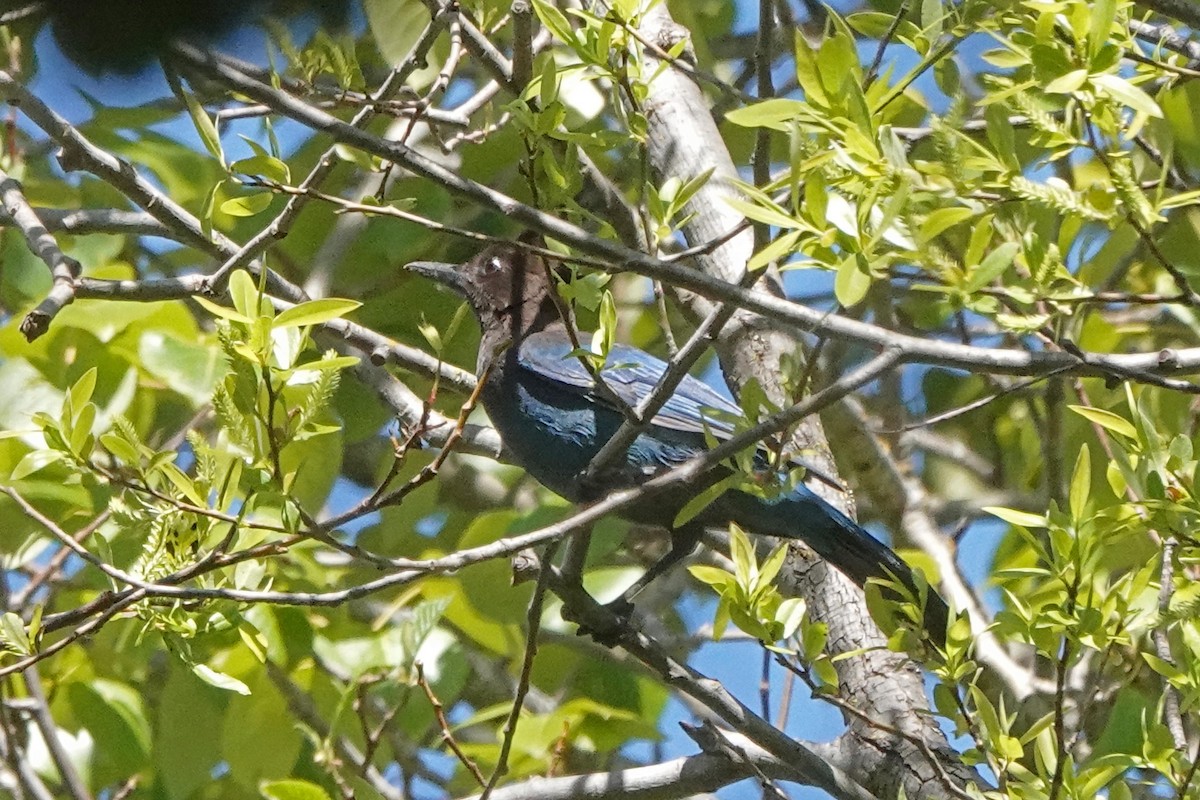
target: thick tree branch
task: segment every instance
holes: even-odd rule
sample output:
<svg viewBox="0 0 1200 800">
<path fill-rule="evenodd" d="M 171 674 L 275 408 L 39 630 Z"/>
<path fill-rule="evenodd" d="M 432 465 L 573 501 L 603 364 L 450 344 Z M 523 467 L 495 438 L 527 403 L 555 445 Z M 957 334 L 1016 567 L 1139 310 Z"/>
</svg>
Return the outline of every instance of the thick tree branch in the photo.
<svg viewBox="0 0 1200 800">
<path fill-rule="evenodd" d="M 950 752 L 943 735 L 923 716 L 926 705 L 919 671 L 904 659 L 885 650 L 859 650 L 883 645 L 883 638 L 868 617 L 862 594 L 837 572 L 820 562 L 796 566 L 782 578 L 786 589 L 807 599 L 811 617 L 829 624 L 828 650 L 836 655 L 842 693 L 868 716 L 888 720 L 943 753 Z M 687 181 L 707 172 L 712 176 L 691 199 L 686 210 L 691 215 L 684 229 L 691 245 L 709 241 L 743 224 L 741 217 L 725 200 L 738 194 L 733 184 L 736 172 L 713 121 L 707 101 L 684 72 L 667 68 L 649 85 L 645 106 L 649 129 L 647 143 L 651 162 L 659 175 Z M 913 744 L 849 717 L 849 729 L 837 742 L 838 765 L 866 789 L 890 797 L 902 788 L 911 796 L 940 796 L 945 790 L 923 773 L 921 759 L 906 757 Z M 798 343 L 767 321 L 739 313 L 717 346 L 726 374 L 737 385 L 754 378 L 775 402 L 782 402 L 790 390 L 783 385 L 779 364 L 796 350 Z M 741 280 L 754 247 L 754 235 L 749 230 L 694 260 L 699 270 L 730 283 Z M 796 430 L 797 446 L 807 453 L 815 453 L 819 470 L 835 475 L 828 444 L 817 417 L 810 417 Z M 664 4 L 645 15 L 643 34 L 666 50 L 688 34 L 675 24 Z M 781 293 L 775 280 L 767 280 L 768 297 Z M 830 497 L 831 502 L 847 510 L 846 497 Z M 659 67 L 656 58 L 647 59 L 647 73 Z M 767 158 L 760 140 L 759 159 Z M 960 770 L 963 780 L 969 771 Z"/>
<path fill-rule="evenodd" d="M 723 734 L 739 748 L 745 760 L 739 763 L 720 753 L 703 753 L 656 764 L 598 773 L 548 778 L 535 777 L 497 789 L 490 794 L 490 800 L 526 800 L 531 797 L 540 800 L 675 800 L 709 793 L 754 775 L 754 769 L 774 779 L 795 780 L 794 770 L 744 736 L 727 731 Z M 481 800 L 480 794 L 463 800 Z"/>
</svg>

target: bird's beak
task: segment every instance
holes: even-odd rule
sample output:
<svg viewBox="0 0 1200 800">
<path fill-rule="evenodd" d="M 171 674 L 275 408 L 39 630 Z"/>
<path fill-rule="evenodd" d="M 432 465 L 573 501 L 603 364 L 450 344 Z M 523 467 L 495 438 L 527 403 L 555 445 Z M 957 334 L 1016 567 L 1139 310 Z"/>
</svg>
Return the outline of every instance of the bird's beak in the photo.
<svg viewBox="0 0 1200 800">
<path fill-rule="evenodd" d="M 418 261 L 406 264 L 405 269 L 433 280 L 451 289 L 461 296 L 466 297 L 468 286 L 457 265 L 439 262 Z"/>
</svg>

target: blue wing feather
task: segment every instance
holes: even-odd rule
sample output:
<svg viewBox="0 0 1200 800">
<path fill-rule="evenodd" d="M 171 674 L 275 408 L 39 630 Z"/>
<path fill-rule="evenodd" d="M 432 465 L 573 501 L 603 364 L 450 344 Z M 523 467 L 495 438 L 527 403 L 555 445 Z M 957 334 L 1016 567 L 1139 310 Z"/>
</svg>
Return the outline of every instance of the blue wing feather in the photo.
<svg viewBox="0 0 1200 800">
<path fill-rule="evenodd" d="M 733 434 L 733 425 L 730 419 L 744 416 L 740 408 L 705 384 L 689 375 L 685 377 L 654 418 L 652 423 L 659 427 L 685 432 L 702 433 L 706 427 L 719 438 L 726 438 Z M 577 391 L 595 403 L 609 405 L 595 390 L 593 378 L 577 357 L 569 355 L 573 349 L 569 340 L 557 331 L 543 331 L 526 336 L 517 354 L 520 367 Z M 668 366 L 665 362 L 638 349 L 620 344 L 614 344 L 608 355 L 602 377 L 614 394 L 629 406 L 634 407 L 655 388 Z M 579 334 L 585 342 L 590 338 L 588 334 Z"/>
</svg>

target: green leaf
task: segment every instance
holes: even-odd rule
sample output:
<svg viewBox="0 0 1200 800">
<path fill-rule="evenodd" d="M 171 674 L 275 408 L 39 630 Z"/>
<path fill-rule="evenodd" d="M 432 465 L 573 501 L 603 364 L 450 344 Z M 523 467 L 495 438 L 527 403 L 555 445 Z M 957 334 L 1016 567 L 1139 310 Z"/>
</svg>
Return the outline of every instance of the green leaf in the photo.
<svg viewBox="0 0 1200 800">
<path fill-rule="evenodd" d="M 989 513 L 1011 524 L 1027 528 L 1044 528 L 1049 526 L 1045 516 L 1002 507 L 989 506 L 981 508 L 984 512 Z"/>
<path fill-rule="evenodd" d="M 261 191 L 233 197 L 224 200 L 219 207 L 220 212 L 237 217 L 251 217 L 263 212 L 268 208 L 274 198 L 274 194 L 269 191 Z"/>
<path fill-rule="evenodd" d="M 280 780 L 276 781 L 265 781 L 260 784 L 260 791 L 266 800 L 330 800 L 329 796 L 324 789 L 317 785 L 304 780 Z"/>
<path fill-rule="evenodd" d="M 713 629 L 712 634 L 714 641 L 720 641 L 728 627 L 731 621 L 730 602 L 726 594 L 722 594 L 718 602 L 717 608 L 714 616 Z"/>
<path fill-rule="evenodd" d="M 543 67 L 540 77 L 538 101 L 543 112 L 547 112 L 558 97 L 559 85 L 557 73 L 557 66 L 553 58 L 544 59 Z"/>
<path fill-rule="evenodd" d="M 85 682 L 74 681 L 67 685 L 67 695 L 75 718 L 104 745 L 98 752 L 103 762 L 111 762 L 105 771 L 126 775 L 146 766 L 152 749 L 152 734 L 142 694 L 132 686 L 109 679 L 94 677 Z"/>
<path fill-rule="evenodd" d="M 799 628 L 805 617 L 807 609 L 806 602 L 803 598 L 787 598 L 780 605 L 775 614 L 775 621 L 780 624 L 781 631 L 780 640 L 790 639 Z"/>
<path fill-rule="evenodd" d="M 968 267 L 974 267 L 980 263 L 986 248 L 991 241 L 994 230 L 992 215 L 986 214 L 977 220 L 971 232 L 967 248 L 963 255 L 963 264 Z"/>
<path fill-rule="evenodd" d="M 1088 79 L 1088 71 L 1085 69 L 1076 69 L 1065 74 L 1047 83 L 1043 90 L 1047 93 L 1054 94 L 1070 94 L 1081 88 Z"/>
<path fill-rule="evenodd" d="M 1113 99 L 1129 107 L 1137 112 L 1145 114 L 1150 117 L 1161 118 L 1163 113 L 1157 102 L 1144 91 L 1126 80 L 1114 74 L 1106 73 L 1091 76 L 1092 84 L 1101 89 Z"/>
<path fill-rule="evenodd" d="M 593 334 L 591 345 L 592 353 L 602 358 L 606 358 L 616 340 L 617 314 L 614 300 L 611 291 L 605 290 L 602 295 L 598 319 L 598 328 Z"/>
<path fill-rule="evenodd" d="M 239 636 L 248 649 L 259 663 L 265 663 L 268 656 L 268 643 L 264 634 L 256 627 L 248 621 L 244 620 L 238 625 Z M 246 564 L 251 562 L 242 562 Z"/>
<path fill-rule="evenodd" d="M 704 171 L 694 176 L 682 185 L 670 200 L 670 204 L 676 208 L 681 208 L 686 205 L 691 198 L 706 184 L 711 177 L 716 167 Z"/>
<path fill-rule="evenodd" d="M 116 432 L 109 432 L 98 437 L 101 443 L 109 453 L 129 465 L 137 465 L 140 461 L 140 456 L 136 448 Z"/>
<path fill-rule="evenodd" d="M 611 276 L 604 273 L 594 272 L 585 274 L 573 276 L 570 281 L 558 284 L 558 294 L 569 303 L 575 303 L 590 311 L 596 311 L 601 301 L 604 286 L 611 280 Z M 465 303 L 459 307 L 465 310 Z"/>
<path fill-rule="evenodd" d="M 1004 165 L 1015 172 L 1019 172 L 1023 169 L 1017 155 L 1017 150 L 1015 130 L 1009 118 L 1008 113 L 1003 104 L 997 103 L 987 106 L 985 110 L 986 130 L 987 138 L 997 156 Z"/>
<path fill-rule="evenodd" d="M 736 524 L 731 523 L 729 527 L 730 537 L 730 557 L 734 565 L 737 578 L 738 585 L 749 588 L 751 581 L 751 576 L 755 573 L 757 566 L 753 546 L 744 530 Z"/>
<path fill-rule="evenodd" d="M 195 675 L 205 682 L 217 688 L 234 692 L 241 695 L 247 696 L 251 693 L 249 687 L 243 682 L 224 673 L 215 670 L 204 664 L 196 664 L 191 667 Z"/>
<path fill-rule="evenodd" d="M 788 216 L 776 208 L 766 207 L 748 202 L 740 198 L 726 197 L 725 202 L 732 208 L 750 219 L 787 230 L 803 227 L 801 222 Z"/>
<path fill-rule="evenodd" d="M 257 284 L 247 271 L 238 269 L 230 276 L 228 291 L 236 310 L 251 322 L 261 316 L 262 310 L 261 296 Z"/>
<path fill-rule="evenodd" d="M 361 150 L 340 143 L 334 145 L 335 154 L 345 162 L 355 165 L 367 173 L 378 171 L 381 166 L 374 156 Z M 359 202 L 365 205 L 382 205 L 374 194 L 369 194 L 361 198 Z M 392 204 L 401 207 L 397 203 Z"/>
<path fill-rule="evenodd" d="M 92 399 L 97 379 L 97 368 L 91 367 L 73 385 L 69 393 L 71 407 L 76 410 L 81 409 Z"/>
<path fill-rule="evenodd" d="M 253 324 L 253 320 L 228 307 L 221 306 L 203 297 L 195 296 L 192 299 L 215 316 L 248 325 Z"/>
<path fill-rule="evenodd" d="M 775 548 L 759 566 L 757 577 L 751 590 L 756 592 L 770 585 L 778 574 L 786 560 L 789 551 L 784 543 Z"/>
<path fill-rule="evenodd" d="M 340 318 L 362 306 L 362 302 L 338 298 L 324 298 L 305 302 L 282 311 L 276 316 L 273 322 L 273 328 L 279 328 L 315 325 L 324 323 L 334 319 Z"/>
<path fill-rule="evenodd" d="M 817 53 L 817 61 L 818 73 L 827 95 L 837 106 L 846 107 L 855 92 L 861 97 L 861 89 L 858 85 L 858 79 L 861 75 L 861 69 L 855 44 L 851 34 L 845 31 L 840 30 L 824 39 Z M 837 28 L 838 19 L 830 11 L 830 18 Z"/>
<path fill-rule="evenodd" d="M 937 209 L 930 213 L 922 223 L 919 230 L 922 241 L 927 242 L 931 241 L 942 233 L 955 225 L 976 217 L 979 211 L 964 207 L 950 207 Z"/>
<path fill-rule="evenodd" d="M 764 127 L 784 132 L 789 132 L 793 121 L 798 117 L 803 109 L 801 101 L 779 98 L 773 98 L 734 109 L 726 113 L 726 120 L 731 123 L 743 127 L 753 128 Z"/>
<path fill-rule="evenodd" d="M 1004 242 L 993 250 L 971 271 L 963 289 L 968 292 L 975 292 L 986 286 L 1006 271 L 1021 248 L 1020 244 L 1016 242 Z"/>
<path fill-rule="evenodd" d="M 253 176 L 260 176 L 276 183 L 285 184 L 290 181 L 290 171 L 288 165 L 280 159 L 266 154 L 262 154 L 236 161 L 229 165 L 230 172 Z"/>
<path fill-rule="evenodd" d="M 839 678 L 836 669 L 831 661 L 825 658 L 821 658 L 813 662 L 813 669 L 823 686 L 835 691 L 839 684 Z"/>
<path fill-rule="evenodd" d="M 747 269 L 752 272 L 764 268 L 774 262 L 785 259 L 795 252 L 797 243 L 804 232 L 799 230 L 793 230 L 781 235 L 764 247 L 747 262 Z"/>
<path fill-rule="evenodd" d="M 1109 40 L 1116 20 L 1117 4 L 1116 0 L 1091 0 L 1089 13 L 1088 48 L 1090 59 L 1095 59 Z"/>
<path fill-rule="evenodd" d="M 429 345 L 435 355 L 440 355 L 443 349 L 443 343 L 440 333 L 434 325 L 425 320 L 422 314 L 421 321 L 417 323 L 418 330 Z"/>
<path fill-rule="evenodd" d="M 552 3 L 547 0 L 534 0 L 533 4 L 534 10 L 542 24 L 557 38 L 566 43 L 571 44 L 577 40 L 568 18 Z"/>
<path fill-rule="evenodd" d="M 36 450 L 26 454 L 14 468 L 10 476 L 10 481 L 19 481 L 51 464 L 63 460 L 64 454 L 56 450 Z"/>
<path fill-rule="evenodd" d="M 42 620 L 44 612 L 44 605 L 39 603 L 35 605 L 27 628 L 29 640 L 36 642 L 41 632 Z"/>
<path fill-rule="evenodd" d="M 338 370 L 357 365 L 361 359 L 356 356 L 338 356 L 331 358 L 324 358 L 306 363 L 296 369 L 308 371 L 321 371 Z"/>
<path fill-rule="evenodd" d="M 865 258 L 860 254 L 851 254 L 842 261 L 838 268 L 835 280 L 835 295 L 839 303 L 846 308 L 853 307 L 863 300 L 870 288 L 872 281 L 871 275 L 865 264 Z"/>
<path fill-rule="evenodd" d="M 1119 464 L 1115 461 L 1111 461 L 1107 464 L 1105 475 L 1110 488 L 1117 497 L 1123 496 L 1128 488 L 1128 484 Z"/>
<path fill-rule="evenodd" d="M 706 565 L 690 565 L 687 569 L 690 574 L 698 580 L 710 586 L 719 592 L 724 592 L 736 586 L 736 578 L 730 573 L 720 568 Z"/>
<path fill-rule="evenodd" d="M 224 157 L 219 133 L 212 119 L 192 93 L 185 91 L 180 91 L 189 114 L 202 141 L 211 155 L 223 164 Z"/>
<path fill-rule="evenodd" d="M 1144 651 L 1141 655 L 1150 667 L 1159 674 L 1165 677 L 1170 681 L 1182 684 L 1188 682 L 1188 674 L 1170 662 L 1164 660 L 1153 654 Z"/>
<path fill-rule="evenodd" d="M 805 31 L 797 26 L 794 36 L 794 57 L 798 82 L 804 93 L 806 101 L 827 108 L 831 106 L 830 99 L 825 90 L 817 62 L 817 54 L 809 43 Z"/>
<path fill-rule="evenodd" d="M 1025 315 L 1000 312 L 994 316 L 997 323 L 1008 330 L 1023 334 L 1037 331 L 1047 324 L 1052 316 L 1048 314 L 1035 314 Z"/>
<path fill-rule="evenodd" d="M 218 379 L 226 371 L 226 363 L 220 349 L 203 342 L 183 339 L 169 333 L 157 330 L 150 330 L 143 334 L 138 341 L 137 353 L 145 370 L 171 390 L 184 396 L 198 405 L 208 402 Z"/>
<path fill-rule="evenodd" d="M 1105 429 L 1136 441 L 1138 438 L 1136 429 L 1132 423 L 1116 414 L 1105 410 L 1087 406 L 1073 405 L 1067 405 L 1071 410 Z"/>
<path fill-rule="evenodd" d="M 213 216 L 215 212 L 217 198 L 224 193 L 226 181 L 222 180 L 216 183 L 206 197 L 201 209 L 200 216 L 201 227 L 204 238 L 209 241 L 213 241 L 214 236 L 213 223 Z"/>
<path fill-rule="evenodd" d="M 96 420 L 97 408 L 95 404 L 88 402 L 80 409 L 72 425 L 70 440 L 71 450 L 78 456 L 85 459 L 90 455 L 94 441 L 91 432 Z"/>
<path fill-rule="evenodd" d="M 202 508 L 207 506 L 205 499 L 201 497 L 196 488 L 194 481 L 183 472 L 178 466 L 170 462 L 163 462 L 157 469 L 162 473 L 188 501 L 194 505 Z"/>
<path fill-rule="evenodd" d="M 678 513 L 672 523 L 672 528 L 677 528 L 691 521 L 729 488 L 737 484 L 738 479 L 737 475 L 730 475 L 693 497 Z"/>
<path fill-rule="evenodd" d="M 156 684 L 157 719 L 154 729 L 155 786 L 163 786 L 167 798 L 186 798 L 194 796 L 202 786 L 212 786 L 212 770 L 221 760 L 219 737 L 214 735 L 198 736 L 196 731 L 216 731 L 220 729 L 224 698 L 198 683 L 177 661 L 169 663 L 165 683 Z"/>
<path fill-rule="evenodd" d="M 33 648 L 26 631 L 24 623 L 18 615 L 12 612 L 5 612 L 0 617 L 0 637 L 5 645 L 11 648 L 21 655 L 29 655 L 33 653 Z"/>
<path fill-rule="evenodd" d="M 1088 446 L 1085 442 L 1081 447 L 1075 465 L 1069 493 L 1069 505 L 1072 516 L 1075 520 L 1082 520 L 1089 497 L 1091 483 L 1090 458 Z"/>
<path fill-rule="evenodd" d="M 937 40 L 942 35 L 944 14 L 940 0 L 922 0 L 921 9 L 921 27 L 926 36 L 931 40 Z"/>
</svg>

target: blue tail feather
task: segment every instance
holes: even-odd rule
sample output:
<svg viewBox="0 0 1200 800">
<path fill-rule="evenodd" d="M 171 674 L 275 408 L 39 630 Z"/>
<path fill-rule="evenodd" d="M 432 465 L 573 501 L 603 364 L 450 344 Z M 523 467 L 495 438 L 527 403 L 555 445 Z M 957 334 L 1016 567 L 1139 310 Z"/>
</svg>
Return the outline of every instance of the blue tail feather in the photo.
<svg viewBox="0 0 1200 800">
<path fill-rule="evenodd" d="M 863 587 L 869 579 L 897 580 L 913 591 L 917 590 L 916 580 L 910 567 L 889 548 L 844 514 L 801 485 L 785 495 L 769 500 L 738 491 L 727 492 L 718 502 L 721 515 L 754 533 L 801 541 L 858 585 Z M 950 611 L 938 593 L 929 591 L 926 604 L 924 627 L 939 641 L 943 640 Z"/>
</svg>

